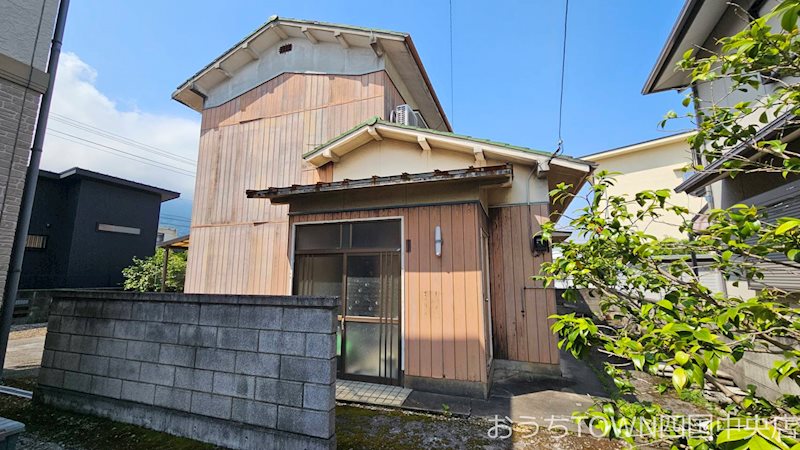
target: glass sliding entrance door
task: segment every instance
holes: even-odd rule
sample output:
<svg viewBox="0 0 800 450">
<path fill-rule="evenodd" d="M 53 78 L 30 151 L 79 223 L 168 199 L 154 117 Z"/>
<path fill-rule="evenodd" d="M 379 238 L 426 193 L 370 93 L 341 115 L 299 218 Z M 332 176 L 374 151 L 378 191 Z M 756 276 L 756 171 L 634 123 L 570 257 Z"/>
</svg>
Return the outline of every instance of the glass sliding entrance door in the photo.
<svg viewBox="0 0 800 450">
<path fill-rule="evenodd" d="M 400 384 L 400 353 L 401 241 L 399 220 L 384 220 L 301 225 L 296 226 L 293 292 L 299 295 L 336 295 L 342 299 L 339 316 L 338 371 L 340 377 L 394 384 Z"/>
</svg>

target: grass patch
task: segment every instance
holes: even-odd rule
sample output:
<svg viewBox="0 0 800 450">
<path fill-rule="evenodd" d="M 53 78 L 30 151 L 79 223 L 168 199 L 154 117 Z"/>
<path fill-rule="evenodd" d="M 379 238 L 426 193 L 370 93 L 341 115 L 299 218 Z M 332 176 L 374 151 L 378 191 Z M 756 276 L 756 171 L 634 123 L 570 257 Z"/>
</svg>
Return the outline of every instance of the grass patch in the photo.
<svg viewBox="0 0 800 450">
<path fill-rule="evenodd" d="M 444 415 L 423 414 L 391 409 L 341 405 L 336 406 L 337 448 L 349 450 L 402 450 L 411 449 L 438 450 L 442 449 L 497 450 L 517 446 L 521 448 L 568 448 L 576 450 L 618 449 L 618 444 L 584 437 L 570 436 L 556 437 L 542 430 L 532 438 L 523 437 L 528 430 L 515 427 L 514 437 L 506 441 L 491 440 L 486 433 L 491 425 L 486 420 L 455 418 Z M 63 410 L 8 395 L 0 395 L 0 415 L 26 424 L 25 438 L 29 441 L 57 444 L 68 449 L 93 450 L 109 449 L 122 450 L 151 450 L 155 449 L 196 450 L 213 449 L 217 447 L 136 426 L 88 415 Z M 14 379 L 5 381 L 7 385 L 28 390 L 35 389 L 35 379 Z"/>
<path fill-rule="evenodd" d="M 679 398 L 682 400 L 704 409 L 714 414 L 719 414 L 719 406 L 716 404 L 708 400 L 703 394 L 702 390 L 698 389 L 684 389 L 679 394 Z"/>
<path fill-rule="evenodd" d="M 336 409 L 337 445 L 339 449 L 379 450 L 434 449 L 482 449 L 498 442 L 489 440 L 485 433 L 489 426 L 480 420 L 455 419 L 445 416 L 412 413 L 395 410 L 338 405 Z"/>
</svg>

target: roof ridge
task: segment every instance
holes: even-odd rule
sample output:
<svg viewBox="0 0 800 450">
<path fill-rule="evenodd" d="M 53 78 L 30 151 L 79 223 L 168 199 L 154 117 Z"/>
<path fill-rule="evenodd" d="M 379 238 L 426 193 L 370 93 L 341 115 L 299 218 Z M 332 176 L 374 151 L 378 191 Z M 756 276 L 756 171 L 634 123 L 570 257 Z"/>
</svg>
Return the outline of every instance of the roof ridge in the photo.
<svg viewBox="0 0 800 450">
<path fill-rule="evenodd" d="M 410 33 L 375 28 L 371 28 L 345 24 L 340 24 L 328 22 L 282 17 L 278 15 L 272 15 L 267 20 L 234 44 L 220 53 L 219 56 L 214 59 L 178 85 L 175 89 L 179 89 L 187 83 L 215 64 L 222 57 L 237 48 L 260 32 L 268 27 L 274 22 L 287 21 L 339 28 L 345 28 L 353 30 L 369 32 L 377 32 L 387 34 L 392 34 L 404 37 L 410 36 Z"/>
</svg>

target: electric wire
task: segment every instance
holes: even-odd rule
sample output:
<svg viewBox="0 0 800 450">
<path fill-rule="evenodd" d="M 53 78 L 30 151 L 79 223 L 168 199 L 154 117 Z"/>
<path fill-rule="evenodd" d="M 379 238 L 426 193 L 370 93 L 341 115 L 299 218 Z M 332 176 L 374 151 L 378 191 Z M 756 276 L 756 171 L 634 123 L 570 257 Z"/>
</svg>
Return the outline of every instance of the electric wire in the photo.
<svg viewBox="0 0 800 450">
<path fill-rule="evenodd" d="M 100 151 L 137 162 L 185 176 L 194 177 L 194 173 L 188 170 L 175 166 L 166 163 L 160 162 L 113 147 L 48 127 L 48 132 L 50 136 L 71 142 L 83 145 L 83 148 Z"/>
<path fill-rule="evenodd" d="M 51 119 L 58 121 L 65 125 L 91 133 L 113 141 L 154 153 L 177 162 L 196 166 L 196 161 L 192 159 L 180 155 L 127 137 L 113 132 L 96 127 L 87 123 L 75 120 L 57 113 L 51 113 Z"/>
<path fill-rule="evenodd" d="M 558 139 L 556 151 L 554 152 L 553 157 L 563 152 L 563 141 L 562 130 L 563 114 L 564 96 L 566 53 L 567 44 L 568 28 L 569 0 L 565 0 L 564 22 L 563 29 L 562 51 L 560 89 L 559 105 L 558 124 Z"/>
<path fill-rule="evenodd" d="M 453 68 L 454 61 L 453 38 L 453 11 L 452 0 L 449 0 L 449 42 L 450 62 L 449 66 L 450 70 L 450 93 L 451 107 L 450 116 L 451 126 L 454 121 L 454 105 L 455 101 L 454 94 L 454 66 Z"/>
</svg>

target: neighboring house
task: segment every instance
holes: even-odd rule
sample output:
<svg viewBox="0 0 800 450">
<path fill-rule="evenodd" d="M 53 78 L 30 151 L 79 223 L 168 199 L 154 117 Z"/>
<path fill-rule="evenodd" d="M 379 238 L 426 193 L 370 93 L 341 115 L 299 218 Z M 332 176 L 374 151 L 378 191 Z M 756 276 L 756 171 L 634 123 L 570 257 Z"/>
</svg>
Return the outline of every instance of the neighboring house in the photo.
<svg viewBox="0 0 800 450">
<path fill-rule="evenodd" d="M 717 39 L 740 32 L 748 22 L 741 16 L 745 12 L 752 17 L 760 17 L 778 5 L 778 0 L 745 0 L 736 2 L 687 0 L 669 37 L 643 89 L 644 95 L 668 90 L 693 88 L 700 99 L 700 107 L 706 107 L 714 104 L 730 106 L 743 101 L 751 101 L 770 93 L 773 85 L 766 84 L 758 90 L 730 92 L 730 81 L 724 78 L 690 85 L 690 74 L 676 69 L 676 65 L 686 51 L 694 49 L 700 58 L 707 54 L 705 49 L 715 51 L 719 49 Z M 792 175 L 785 179 L 781 174 L 764 172 L 743 174 L 733 178 L 719 172 L 723 164 L 734 157 L 751 157 L 757 154 L 746 144 L 728 150 L 724 156 L 707 165 L 704 170 L 693 174 L 676 187 L 676 191 L 707 199 L 710 208 L 726 208 L 736 204 L 748 204 L 764 208 L 772 219 L 785 216 L 800 217 L 800 198 L 796 193 L 800 185 L 800 177 Z M 758 282 L 742 283 L 736 288 L 730 281 L 724 287 L 729 295 L 748 295 L 747 288 L 756 289 L 766 286 L 776 287 L 791 292 L 800 292 L 800 269 L 791 269 L 778 264 L 761 263 L 766 278 Z M 780 389 L 766 377 L 768 369 L 772 368 L 772 358 L 763 354 L 746 356 L 744 361 L 731 369 L 739 385 L 755 384 L 761 393 L 769 397 L 780 395 Z M 755 117 L 748 120 L 759 127 L 758 140 L 779 139 L 788 144 L 790 150 L 797 151 L 800 147 L 799 132 L 788 124 L 794 118 L 784 114 L 766 125 L 759 124 Z M 784 390 L 800 394 L 800 388 L 782 384 Z M 774 253 L 773 258 L 786 261 L 785 255 Z M 696 161 L 703 162 L 699 155 L 693 155 Z M 774 23 L 774 27 L 780 28 L 780 24 Z"/>
<path fill-rule="evenodd" d="M 0 0 L 0 293 L 4 290 L 20 206 L 26 171 L 41 96 L 48 88 L 47 62 L 59 4 L 59 0 L 30 0 L 22 1 Z"/>
<path fill-rule="evenodd" d="M 119 288 L 123 280 L 121 270 L 132 263 L 133 257 L 147 257 L 154 254 L 159 215 L 161 203 L 179 197 L 178 193 L 78 168 L 74 168 L 60 173 L 40 171 L 24 259 L 20 289 L 81 288 Z"/>
<path fill-rule="evenodd" d="M 686 177 L 685 168 L 691 164 L 691 150 L 687 140 L 693 133 L 682 133 L 588 155 L 582 158 L 598 163 L 597 172 L 604 170 L 619 173 L 614 175 L 615 183 L 608 190 L 608 195 L 626 195 L 632 200 L 635 194 L 644 190 L 665 188 L 674 190 Z M 674 214 L 667 214 L 655 221 L 641 223 L 641 231 L 660 237 L 686 237 L 679 230 L 681 219 Z M 705 205 L 705 200 L 682 193 L 675 193 L 670 199 L 670 204 L 686 207 L 692 213 L 697 214 Z"/>
<path fill-rule="evenodd" d="M 159 246 L 166 241 L 170 241 L 178 237 L 178 231 L 176 227 L 164 225 L 159 225 L 158 227 L 156 239 L 156 245 Z"/>
<path fill-rule="evenodd" d="M 593 168 L 589 162 L 453 133 L 409 34 L 274 17 L 180 86 L 172 97 L 203 114 L 185 292 L 214 293 L 330 295 L 342 298 L 338 368 L 339 376 L 442 392 L 486 396 L 493 368 L 558 373 L 559 354 L 546 317 L 555 311 L 555 292 L 529 279 L 550 256 L 546 244 L 530 239 L 551 214 L 558 214 L 566 205 L 550 205 L 548 190 L 561 181 L 580 187 Z"/>
<path fill-rule="evenodd" d="M 615 182 L 608 190 L 609 195 L 623 195 L 632 200 L 638 192 L 655 189 L 669 189 L 674 190 L 687 178 L 693 174 L 685 170 L 692 164 L 692 151 L 687 139 L 694 133 L 686 132 L 638 143 L 585 156 L 583 158 L 598 163 L 597 172 L 604 170 L 614 173 Z M 674 214 L 665 213 L 656 220 L 641 223 L 638 229 L 649 234 L 662 238 L 686 238 L 687 234 L 680 230 L 682 218 Z M 697 271 L 704 285 L 717 292 L 725 290 L 724 282 L 720 273 L 709 268 L 711 261 L 707 255 L 695 255 Z M 689 211 L 687 218 L 691 219 L 704 212 L 707 207 L 706 197 L 693 196 L 683 192 L 673 192 L 669 200 L 669 204 L 686 207 Z"/>
</svg>

